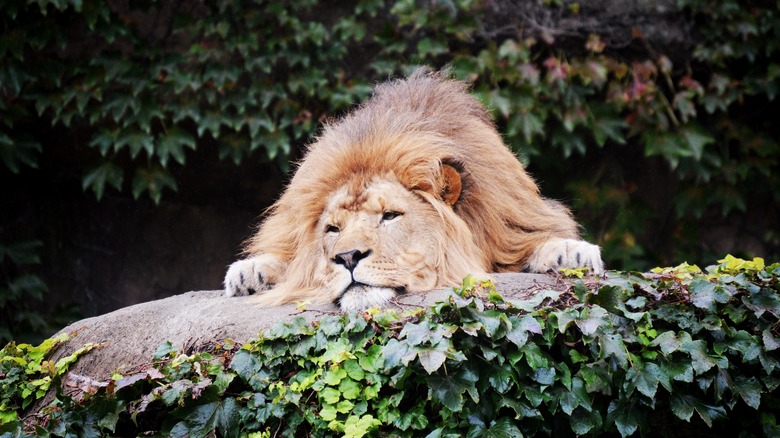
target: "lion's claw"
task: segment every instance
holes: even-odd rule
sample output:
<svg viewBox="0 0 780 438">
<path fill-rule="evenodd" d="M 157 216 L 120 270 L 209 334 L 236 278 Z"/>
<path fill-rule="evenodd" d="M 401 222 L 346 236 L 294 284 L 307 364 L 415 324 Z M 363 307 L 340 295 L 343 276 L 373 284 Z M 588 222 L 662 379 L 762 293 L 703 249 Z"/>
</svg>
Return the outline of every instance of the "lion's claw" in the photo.
<svg viewBox="0 0 780 438">
<path fill-rule="evenodd" d="M 266 281 L 263 272 L 264 265 L 256 258 L 248 258 L 236 262 L 230 265 L 224 280 L 225 296 L 237 296 L 252 295 L 258 292 L 266 290 L 270 288 L 270 284 Z"/>
<path fill-rule="evenodd" d="M 604 264 L 600 255 L 600 248 L 596 245 L 581 240 L 567 239 L 552 239 L 537 249 L 529 262 L 528 270 L 532 272 L 544 273 L 551 271 L 556 271 L 560 268 L 587 268 L 596 275 L 600 275 L 604 273 Z"/>
</svg>

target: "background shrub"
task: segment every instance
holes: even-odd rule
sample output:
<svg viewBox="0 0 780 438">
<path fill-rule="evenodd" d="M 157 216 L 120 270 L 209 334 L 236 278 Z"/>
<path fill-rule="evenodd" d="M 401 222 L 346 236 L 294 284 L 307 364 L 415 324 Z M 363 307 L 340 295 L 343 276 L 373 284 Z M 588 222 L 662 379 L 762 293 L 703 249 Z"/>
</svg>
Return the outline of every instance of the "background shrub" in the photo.
<svg viewBox="0 0 780 438">
<path fill-rule="evenodd" d="M 217 186 L 225 181 L 208 181 L 216 157 L 236 163 L 269 162 L 285 172 L 323 120 L 339 115 L 370 94 L 371 84 L 424 64 L 450 67 L 453 75 L 473 83 L 474 93 L 490 108 L 507 143 L 514 147 L 548 194 L 571 204 L 584 226 L 586 236 L 603 246 L 606 262 L 611 268 L 640 270 L 684 260 L 710 262 L 725 252 L 777 258 L 780 253 L 778 206 L 778 110 L 780 18 L 776 2 L 684 0 L 630 8 L 609 2 L 585 4 L 569 1 L 508 2 L 376 0 L 335 5 L 314 0 L 250 1 L 103 2 L 90 0 L 5 1 L 0 7 L 0 150 L 4 186 L 13 187 L 45 176 L 55 182 L 80 178 L 82 189 L 101 201 L 109 193 L 162 202 L 174 195 L 189 171 Z M 19 240 L 14 206 L 1 216 L 0 239 L 7 246 Z M 52 261 L 58 261 L 57 247 L 50 247 Z M 5 291 L 7 303 L 19 299 Z"/>
</svg>

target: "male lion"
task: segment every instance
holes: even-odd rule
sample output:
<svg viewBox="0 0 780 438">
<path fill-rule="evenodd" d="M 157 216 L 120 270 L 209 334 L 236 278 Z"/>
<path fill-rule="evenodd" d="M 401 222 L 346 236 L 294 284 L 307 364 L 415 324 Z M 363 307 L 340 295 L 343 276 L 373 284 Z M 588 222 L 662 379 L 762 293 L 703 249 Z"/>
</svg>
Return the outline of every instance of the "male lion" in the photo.
<svg viewBox="0 0 780 438">
<path fill-rule="evenodd" d="M 503 142 L 484 107 L 467 92 L 467 85 L 426 69 L 419 69 L 407 78 L 378 85 L 371 99 L 338 122 L 325 127 L 320 137 L 311 145 L 285 192 L 269 211 L 256 233 L 245 245 L 246 258 L 230 265 L 224 281 L 227 296 L 261 293 L 259 301 L 268 306 L 308 299 L 313 303 L 336 302 L 344 311 L 384 305 L 399 293 L 421 291 L 458 284 L 467 274 L 483 278 L 491 272 L 526 271 L 542 273 L 562 267 L 586 267 L 600 275 L 604 270 L 599 247 L 579 239 L 577 225 L 564 205 L 541 197 L 537 185 Z"/>
</svg>

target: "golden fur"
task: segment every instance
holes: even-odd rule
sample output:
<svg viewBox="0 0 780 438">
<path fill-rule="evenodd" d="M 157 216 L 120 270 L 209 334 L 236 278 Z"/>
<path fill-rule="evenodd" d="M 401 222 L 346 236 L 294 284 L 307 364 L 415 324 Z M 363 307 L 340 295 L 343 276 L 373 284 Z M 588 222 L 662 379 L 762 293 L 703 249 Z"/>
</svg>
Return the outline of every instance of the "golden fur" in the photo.
<svg viewBox="0 0 780 438">
<path fill-rule="evenodd" d="M 559 266 L 589 266 L 599 273 L 602 268 L 598 247 L 578 240 L 578 227 L 565 206 L 541 197 L 538 187 L 504 143 L 483 106 L 467 92 L 467 85 L 422 68 L 407 78 L 378 85 L 372 98 L 341 120 L 325 127 L 320 137 L 309 148 L 287 189 L 272 207 L 256 233 L 245 245 L 246 260 L 235 263 L 225 280 L 228 296 L 254 292 L 273 287 L 259 296 L 263 303 L 274 304 L 308 299 L 315 302 L 342 300 L 350 281 L 339 254 L 353 250 L 361 257 L 370 253 L 358 266 L 381 258 L 393 275 L 382 284 L 365 284 L 354 277 L 351 292 L 370 295 L 354 306 L 380 304 L 395 293 L 456 284 L 467 274 L 527 270 L 538 271 Z M 240 284 L 244 277 L 253 278 L 242 292 Z M 398 213 L 402 214 L 387 222 L 383 213 Z M 416 284 L 403 276 L 426 277 Z M 540 251 L 552 241 L 557 242 L 555 249 Z M 405 257 L 421 258 L 405 264 L 398 261 Z M 399 248 L 397 243 L 403 236 L 408 248 Z M 385 297 L 375 301 L 369 296 L 375 292 Z"/>
</svg>

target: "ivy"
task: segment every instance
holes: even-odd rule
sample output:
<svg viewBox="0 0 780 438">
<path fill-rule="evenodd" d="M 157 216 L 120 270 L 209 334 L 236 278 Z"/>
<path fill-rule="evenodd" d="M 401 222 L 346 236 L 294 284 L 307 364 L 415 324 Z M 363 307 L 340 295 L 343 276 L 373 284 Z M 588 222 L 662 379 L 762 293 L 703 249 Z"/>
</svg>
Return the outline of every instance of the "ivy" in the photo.
<svg viewBox="0 0 780 438">
<path fill-rule="evenodd" d="M 588 277 L 568 281 L 561 290 L 544 290 L 524 300 L 505 300 L 489 282 L 468 278 L 448 299 L 424 310 L 382 310 L 325 316 L 311 325 L 298 316 L 269 330 L 258 339 L 241 346 L 228 340 L 205 351 L 177 352 L 169 342 L 159 347 L 152 361 L 126 377 L 116 374 L 108 382 L 65 373 L 70 363 L 95 346 L 88 346 L 53 365 L 44 358 L 64 337 L 47 341 L 39 347 L 9 344 L 2 352 L 2 432 L 65 436 L 67 430 L 91 434 L 219 436 L 339 435 L 357 437 L 390 434 L 397 436 L 454 436 L 599 435 L 676 434 L 689 428 L 719 436 L 773 436 L 778 433 L 778 324 L 780 320 L 780 263 L 766 265 L 762 259 L 744 260 L 729 256 L 704 271 L 688 263 L 644 274 L 611 272 L 603 279 Z M 57 393 L 53 403 L 22 422 L 20 413 L 50 389 Z"/>
<path fill-rule="evenodd" d="M 343 71 L 309 67 L 337 64 L 346 56 L 348 46 L 359 44 L 365 37 L 365 21 L 376 14 L 376 1 L 356 7 L 361 11 L 325 23 L 302 15 L 310 13 L 316 2 L 305 0 L 290 2 L 254 2 L 249 9 L 238 2 L 200 6 L 173 11 L 153 3 L 116 7 L 99 1 L 28 2 L 0 6 L 0 13 L 8 22 L 0 31 L 0 53 L 7 61 L 0 70 L 1 95 L 0 155 L 6 167 L 16 174 L 22 166 L 36 166 L 42 140 L 29 135 L 28 123 L 43 123 L 86 132 L 86 144 L 107 160 L 85 174 L 82 185 L 101 199 L 106 186 L 125 190 L 124 181 L 132 181 L 131 191 L 136 198 L 146 193 L 157 203 L 166 189 L 177 190 L 169 166 L 172 161 L 184 166 L 187 149 L 195 149 L 207 142 L 216 145 L 220 156 L 239 162 L 260 147 L 266 160 L 276 159 L 284 166 L 292 153 L 291 142 L 300 143 L 313 134 L 316 124 L 311 119 L 344 108 L 368 94 L 368 83 L 346 77 Z M 125 169 L 109 163 L 129 157 L 136 164 L 129 179 Z M 150 31 L 142 23 L 167 20 L 167 29 Z M 74 34 L 87 35 L 86 39 L 73 38 Z M 89 53 L 85 62 L 78 53 Z"/>
<path fill-rule="evenodd" d="M 635 27 L 628 47 L 613 42 L 612 28 L 555 28 L 587 18 L 582 4 L 556 1 L 525 7 L 537 16 L 518 23 L 498 12 L 503 6 L 471 1 L 419 2 L 404 0 L 372 0 L 333 8 L 315 0 L 195 3 L 189 8 L 174 8 L 151 1 L 121 5 L 92 0 L 3 3 L 0 14 L 5 19 L 0 38 L 0 157 L 10 173 L 36 167 L 49 142 L 65 130 L 76 147 L 87 148 L 82 185 L 99 199 L 113 189 L 160 202 L 166 192 L 177 190 L 176 172 L 194 151 L 216 149 L 219 158 L 239 163 L 247 159 L 273 161 L 285 170 L 298 147 L 312 140 L 321 121 L 340 114 L 369 95 L 372 84 L 411 70 L 416 65 L 448 66 L 453 75 L 473 83 L 473 92 L 490 108 L 506 140 L 558 196 L 569 198 L 613 267 L 642 270 L 673 257 L 645 237 L 647 222 L 655 216 L 648 194 L 635 191 L 637 182 L 623 159 L 665 162 L 676 191 L 666 221 L 680 224 L 676 230 L 659 230 L 685 259 L 708 259 L 696 231 L 702 217 L 744 214 L 757 202 L 777 201 L 778 145 L 775 125 L 757 113 L 772 114 L 780 85 L 780 66 L 777 62 L 779 18 L 774 2 L 745 5 L 735 1 L 683 0 L 668 13 L 685 21 L 691 47 L 656 47 Z M 762 241 L 776 250 L 777 230 L 769 229 Z M 559 17 L 548 25 L 533 26 L 534 19 Z M 566 185 L 555 184 L 566 173 Z"/>
<path fill-rule="evenodd" d="M 60 318 L 54 321 L 47 321 L 38 311 L 37 307 L 48 291 L 46 284 L 31 268 L 41 263 L 39 251 L 42 245 L 40 241 L 19 239 L 0 244 L 0 343 L 5 343 L 15 339 L 21 341 L 31 342 L 40 341 L 43 337 L 40 333 L 53 331 L 51 326 L 60 322 Z"/>
<path fill-rule="evenodd" d="M 52 387 L 56 387 L 62 383 L 62 379 L 69 368 L 79 357 L 100 346 L 93 344 L 88 344 L 73 353 L 54 362 L 48 359 L 52 351 L 58 346 L 71 338 L 66 334 L 62 334 L 46 340 L 39 345 L 8 343 L 0 353 L 0 373 L 2 396 L 0 400 L 0 425 L 19 421 L 19 412 L 29 407 L 34 402 L 44 397 Z"/>
</svg>

